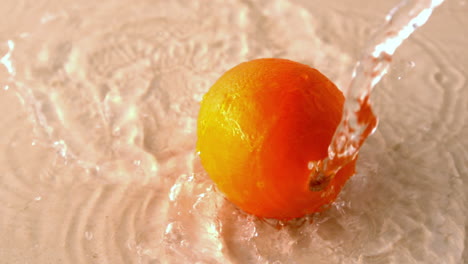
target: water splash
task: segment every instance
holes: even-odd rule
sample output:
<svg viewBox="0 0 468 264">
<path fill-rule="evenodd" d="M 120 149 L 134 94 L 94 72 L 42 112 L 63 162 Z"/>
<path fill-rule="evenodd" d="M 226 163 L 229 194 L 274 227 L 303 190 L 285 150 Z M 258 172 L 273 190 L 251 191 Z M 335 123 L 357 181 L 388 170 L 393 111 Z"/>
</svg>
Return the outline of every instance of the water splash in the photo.
<svg viewBox="0 0 468 264">
<path fill-rule="evenodd" d="M 377 117 L 373 114 L 370 99 L 370 95 L 374 87 L 382 78 L 386 74 L 395 52 L 408 37 L 418 28 L 425 24 L 436 7 L 442 4 L 444 0 L 405 0 L 390 11 L 386 18 L 386 22 L 368 44 L 361 59 L 357 63 L 353 72 L 352 80 L 346 95 L 342 118 L 333 138 L 328 150 L 328 157 L 322 161 L 314 162 L 309 168 L 312 172 L 309 186 L 311 191 L 319 191 L 326 187 L 328 183 L 343 166 L 356 158 L 359 150 L 366 138 L 375 131 L 377 124 Z"/>
</svg>

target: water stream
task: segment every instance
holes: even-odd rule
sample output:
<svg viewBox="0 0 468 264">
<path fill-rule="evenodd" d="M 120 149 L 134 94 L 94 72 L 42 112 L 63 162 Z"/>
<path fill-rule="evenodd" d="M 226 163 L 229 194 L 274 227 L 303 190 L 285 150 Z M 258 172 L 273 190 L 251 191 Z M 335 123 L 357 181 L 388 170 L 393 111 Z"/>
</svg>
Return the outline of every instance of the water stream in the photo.
<svg viewBox="0 0 468 264">
<path fill-rule="evenodd" d="M 329 147 L 329 154 L 327 159 L 315 163 L 311 168 L 314 172 L 311 176 L 310 190 L 322 189 L 325 183 L 339 171 L 343 166 L 357 157 L 360 148 L 368 136 L 373 133 L 377 125 L 377 118 L 372 111 L 370 96 L 373 89 L 387 72 L 395 52 L 406 39 L 418 28 L 426 23 L 435 8 L 442 4 L 443 0 L 405 0 L 390 11 L 386 18 L 386 23 L 377 31 L 364 50 L 362 58 L 358 61 L 354 70 L 350 86 L 347 91 L 345 104 L 342 118 Z"/>
</svg>

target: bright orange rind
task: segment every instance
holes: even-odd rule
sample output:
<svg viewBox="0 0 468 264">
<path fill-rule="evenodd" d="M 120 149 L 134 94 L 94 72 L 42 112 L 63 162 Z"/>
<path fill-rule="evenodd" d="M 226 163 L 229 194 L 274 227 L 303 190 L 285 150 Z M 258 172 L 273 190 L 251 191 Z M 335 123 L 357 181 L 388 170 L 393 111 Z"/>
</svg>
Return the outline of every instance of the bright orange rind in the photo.
<svg viewBox="0 0 468 264">
<path fill-rule="evenodd" d="M 344 97 L 340 90 L 326 77 L 318 71 L 306 65 L 283 59 L 258 59 L 242 63 L 228 71 L 213 85 L 202 101 L 198 121 L 198 136 L 197 149 L 200 153 L 202 165 L 220 190 L 232 202 L 244 211 L 260 217 L 287 220 L 323 210 L 329 204 L 334 201 L 345 183 L 355 173 L 355 160 L 343 167 L 322 191 L 312 191 L 309 187 L 311 171 L 308 162 L 321 160 L 327 157 L 327 150 L 341 117 L 344 101 Z"/>
</svg>

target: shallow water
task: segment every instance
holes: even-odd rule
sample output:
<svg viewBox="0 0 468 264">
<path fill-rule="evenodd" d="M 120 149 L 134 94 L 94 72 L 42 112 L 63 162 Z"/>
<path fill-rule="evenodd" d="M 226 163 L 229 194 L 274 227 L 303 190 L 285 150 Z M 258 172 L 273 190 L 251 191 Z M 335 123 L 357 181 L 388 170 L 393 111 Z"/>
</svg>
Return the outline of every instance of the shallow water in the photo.
<svg viewBox="0 0 468 264">
<path fill-rule="evenodd" d="M 468 102 L 466 33 L 468 2 L 449 0 L 436 11 L 427 25 L 416 32 L 396 54 L 389 73 L 378 86 L 372 97 L 380 120 L 378 131 L 367 140 L 361 152 L 357 174 L 351 179 L 334 205 L 326 212 L 291 223 L 284 227 L 246 215 L 224 200 L 204 173 L 194 153 L 197 110 L 201 96 L 224 71 L 243 61 L 260 57 L 284 57 L 317 67 L 340 87 L 348 86 L 354 64 L 367 40 L 397 0 L 384 2 L 339 0 L 328 3 L 321 1 L 170 1 L 22 1 L 2 0 L 0 27 L 0 106 L 4 114 L 0 118 L 0 228 L 0 258 L 6 263 L 460 263 L 468 261 L 466 246 L 468 169 Z"/>
</svg>

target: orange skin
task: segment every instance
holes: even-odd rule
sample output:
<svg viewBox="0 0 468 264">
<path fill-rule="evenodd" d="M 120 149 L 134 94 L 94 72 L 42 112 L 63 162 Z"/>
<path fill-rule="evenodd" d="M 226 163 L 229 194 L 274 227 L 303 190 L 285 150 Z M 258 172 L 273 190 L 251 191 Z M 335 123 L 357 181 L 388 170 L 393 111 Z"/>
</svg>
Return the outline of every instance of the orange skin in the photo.
<svg viewBox="0 0 468 264">
<path fill-rule="evenodd" d="M 322 191 L 310 191 L 309 186 L 311 172 L 308 167 L 308 162 L 321 160 L 327 157 L 327 150 L 341 117 L 345 97 L 334 84 L 317 70 L 296 62 L 282 59 L 259 59 L 240 64 L 225 73 L 211 88 L 202 101 L 198 121 L 198 139 L 197 146 L 203 166 L 220 191 L 232 202 L 244 211 L 260 217 L 284 220 L 292 219 L 323 210 L 329 204 L 334 201 L 345 183 L 355 172 L 355 160 L 344 166 Z"/>
</svg>

